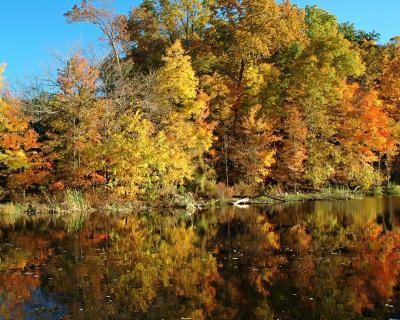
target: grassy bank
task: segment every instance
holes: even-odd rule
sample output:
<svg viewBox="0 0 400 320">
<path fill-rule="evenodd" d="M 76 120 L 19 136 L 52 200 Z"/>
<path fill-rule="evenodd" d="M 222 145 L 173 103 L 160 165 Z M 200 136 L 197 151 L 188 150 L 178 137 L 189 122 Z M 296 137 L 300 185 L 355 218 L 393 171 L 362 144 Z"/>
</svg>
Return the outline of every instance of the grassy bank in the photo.
<svg viewBox="0 0 400 320">
<path fill-rule="evenodd" d="M 267 204 L 265 205 L 279 203 L 299 201 L 335 201 L 355 199 L 359 199 L 365 197 L 368 193 L 357 191 L 353 191 L 347 188 L 327 188 L 319 191 L 307 192 L 295 192 L 291 193 L 283 192 L 266 193 L 262 195 L 255 197 L 235 197 L 226 202 L 229 204 L 234 204 L 241 199 L 249 199 L 244 203 L 248 204 L 259 205 Z"/>
<path fill-rule="evenodd" d="M 236 205 L 270 205 L 280 203 L 299 201 L 336 201 L 356 199 L 360 199 L 366 196 L 379 195 L 400 195 L 400 186 L 396 185 L 390 185 L 385 189 L 379 189 L 367 192 L 351 190 L 347 188 L 328 188 L 310 192 L 281 192 L 273 190 L 254 197 L 244 195 L 242 196 L 229 194 L 229 192 L 222 193 L 214 197 L 205 198 L 201 197 L 197 197 L 190 193 L 183 194 L 171 199 L 164 199 L 152 202 L 138 201 L 133 201 L 97 195 L 95 198 L 92 194 L 85 194 L 75 190 L 67 190 L 61 194 L 55 195 L 34 196 L 22 198 L 14 202 L 0 204 L 0 213 L 4 213 L 12 215 L 19 215 L 24 213 L 33 214 L 40 212 L 60 213 L 83 212 L 88 212 L 98 210 L 103 211 L 122 212 L 142 210 L 153 208 L 178 208 L 190 210 L 195 210 L 201 208 L 211 208 Z"/>
</svg>

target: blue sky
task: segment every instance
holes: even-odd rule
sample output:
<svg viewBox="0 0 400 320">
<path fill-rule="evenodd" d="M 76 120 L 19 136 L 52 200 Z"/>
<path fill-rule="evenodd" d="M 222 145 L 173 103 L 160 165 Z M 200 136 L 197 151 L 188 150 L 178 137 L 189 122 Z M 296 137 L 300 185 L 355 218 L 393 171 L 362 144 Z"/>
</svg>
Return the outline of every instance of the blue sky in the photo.
<svg viewBox="0 0 400 320">
<path fill-rule="evenodd" d="M 95 28 L 87 24 L 82 23 L 70 25 L 66 23 L 63 14 L 81 0 L 0 0 L 0 63 L 4 61 L 8 65 L 5 76 L 10 83 L 14 84 L 31 76 L 40 74 L 46 69 L 46 65 L 54 65 L 54 55 L 67 56 L 77 48 L 82 47 L 94 46 L 97 52 L 104 50 L 98 42 L 99 34 Z M 382 42 L 385 42 L 395 35 L 400 35 L 400 19 L 397 15 L 400 11 L 400 0 L 294 0 L 292 1 L 302 7 L 308 4 L 313 5 L 315 4 L 335 14 L 341 22 L 349 21 L 354 22 L 357 27 L 366 31 L 374 30 L 382 34 Z M 140 0 L 109 0 L 119 13 L 126 13 L 132 7 L 138 4 Z"/>
<path fill-rule="evenodd" d="M 67 24 L 62 14 L 71 9 L 79 0 L 0 0 L 0 63 L 7 63 L 5 75 L 7 82 L 14 84 L 34 75 L 39 75 L 44 72 L 48 65 L 54 66 L 57 60 L 54 56 L 67 56 L 80 47 L 84 48 L 93 45 L 98 52 L 104 51 L 104 46 L 100 45 L 98 40 L 100 35 L 96 28 L 86 23 Z M 109 3 L 118 10 L 116 12 L 126 13 L 140 0 L 114 0 Z"/>
</svg>

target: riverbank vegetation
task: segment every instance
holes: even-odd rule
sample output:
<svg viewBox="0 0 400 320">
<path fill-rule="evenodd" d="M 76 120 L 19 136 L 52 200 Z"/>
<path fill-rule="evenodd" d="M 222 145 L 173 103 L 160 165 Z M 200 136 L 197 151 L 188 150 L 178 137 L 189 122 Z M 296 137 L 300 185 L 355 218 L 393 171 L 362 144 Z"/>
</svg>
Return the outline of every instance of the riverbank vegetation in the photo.
<svg viewBox="0 0 400 320">
<path fill-rule="evenodd" d="M 167 1 L 145 0 L 127 14 L 117 14 L 90 1 L 83 1 L 64 14 L 68 23 L 90 23 L 100 28 L 111 53 L 100 61 L 94 61 L 82 51 L 73 54 L 58 71 L 57 77 L 31 87 L 16 95 L 5 92 L 0 101 L 0 198 L 4 201 L 22 201 L 35 197 L 44 201 L 59 199 L 69 207 L 88 207 L 88 203 L 116 203 L 120 201 L 152 202 L 173 205 L 197 198 L 226 199 L 270 193 L 283 194 L 314 193 L 325 189 L 369 192 L 377 190 L 399 193 L 400 157 L 398 152 L 400 111 L 400 38 L 395 38 L 387 44 L 381 44 L 377 33 L 358 30 L 351 23 L 340 24 L 333 15 L 317 7 L 300 8 L 287 1 L 251 0 L 175 0 Z"/>
</svg>

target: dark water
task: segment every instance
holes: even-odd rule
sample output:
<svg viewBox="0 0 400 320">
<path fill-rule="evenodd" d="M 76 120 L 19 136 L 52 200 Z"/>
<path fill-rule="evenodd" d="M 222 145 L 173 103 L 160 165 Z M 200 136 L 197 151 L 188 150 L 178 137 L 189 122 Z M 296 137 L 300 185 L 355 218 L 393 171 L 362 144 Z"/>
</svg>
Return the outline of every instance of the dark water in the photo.
<svg viewBox="0 0 400 320">
<path fill-rule="evenodd" d="M 191 216 L 183 212 L 150 212 L 138 214 L 112 214 L 108 213 L 24 216 L 6 208 L 0 216 L 0 319 L 268 319 L 400 319 L 399 289 L 400 255 L 400 198 L 371 198 L 358 201 L 294 203 L 266 208 L 232 209 L 197 212 Z"/>
</svg>

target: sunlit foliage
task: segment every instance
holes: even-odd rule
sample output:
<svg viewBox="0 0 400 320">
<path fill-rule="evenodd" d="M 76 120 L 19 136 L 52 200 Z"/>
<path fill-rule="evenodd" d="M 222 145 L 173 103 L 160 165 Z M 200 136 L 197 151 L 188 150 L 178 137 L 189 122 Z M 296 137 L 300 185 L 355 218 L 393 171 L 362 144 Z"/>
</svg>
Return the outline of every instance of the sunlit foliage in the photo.
<svg viewBox="0 0 400 320">
<path fill-rule="evenodd" d="M 358 30 L 350 23 L 340 24 L 334 15 L 316 6 L 301 8 L 288 1 L 262 0 L 253 1 L 219 0 L 144 0 L 127 15 L 114 13 L 113 9 L 90 0 L 80 2 L 65 14 L 68 23 L 90 23 L 99 28 L 110 49 L 109 56 L 98 63 L 77 51 L 59 70 L 54 90 L 41 92 L 28 99 L 6 98 L 2 100 L 2 187 L 11 188 L 10 180 L 21 190 L 34 189 L 27 182 L 50 192 L 72 188 L 95 193 L 99 191 L 131 199 L 154 199 L 185 192 L 198 192 L 212 197 L 217 183 L 223 183 L 243 194 L 259 194 L 272 184 L 289 191 L 339 185 L 366 190 L 387 186 L 400 175 L 397 147 L 399 138 L 399 39 L 395 38 L 385 45 L 378 44 L 379 34 Z"/>
</svg>

